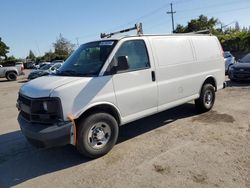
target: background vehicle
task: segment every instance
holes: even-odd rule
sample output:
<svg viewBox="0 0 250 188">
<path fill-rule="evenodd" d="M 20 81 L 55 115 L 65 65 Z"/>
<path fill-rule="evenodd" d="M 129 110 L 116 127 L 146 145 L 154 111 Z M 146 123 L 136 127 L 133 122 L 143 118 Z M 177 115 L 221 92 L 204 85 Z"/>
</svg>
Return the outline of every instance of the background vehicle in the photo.
<svg viewBox="0 0 250 188">
<path fill-rule="evenodd" d="M 38 64 L 37 63 L 34 67 L 35 69 L 39 69 L 45 65 L 50 64 L 52 63 L 50 62 L 43 62 Z"/>
<path fill-rule="evenodd" d="M 64 63 L 64 60 L 55 60 L 51 62 L 52 64 L 59 63 Z"/>
<path fill-rule="evenodd" d="M 119 126 L 191 101 L 195 99 L 195 106 L 199 112 L 207 112 L 212 108 L 215 101 L 215 92 L 224 87 L 225 71 L 225 66 L 219 41 L 215 36 L 190 34 L 158 35 L 143 35 L 137 36 L 128 36 L 117 39 L 103 39 L 81 45 L 66 61 L 53 77 L 43 77 L 27 83 L 20 89 L 17 107 L 20 111 L 18 119 L 22 132 L 28 139 L 32 143 L 47 147 L 58 145 L 72 144 L 76 146 L 79 152 L 84 155 L 93 158 L 99 157 L 109 152 L 117 141 L 119 130 Z"/>
<path fill-rule="evenodd" d="M 229 77 L 231 81 L 249 80 L 250 80 L 250 53 L 249 53 L 243 57 L 244 58 L 238 60 L 238 63 L 234 64 L 235 65 L 230 66 L 229 71 Z"/>
<path fill-rule="evenodd" d="M 28 61 L 24 63 L 24 68 L 27 69 L 33 69 L 35 67 L 35 63 L 31 61 Z"/>
<path fill-rule="evenodd" d="M 23 73 L 24 68 L 23 64 L 18 64 L 14 66 L 0 67 L 0 78 L 2 78 L 6 77 L 6 79 L 10 80 L 8 81 L 13 81 L 17 79 L 17 76 L 22 75 L 24 75 L 24 71 Z"/>
<path fill-rule="evenodd" d="M 34 79 L 39 77 L 48 75 L 52 73 L 54 73 L 61 67 L 62 63 L 56 63 L 54 64 L 47 64 L 41 67 L 40 69 L 32 71 L 28 76 L 28 78 L 29 80 Z"/>
<path fill-rule="evenodd" d="M 225 51 L 224 54 L 225 68 L 225 73 L 228 74 L 229 68 L 231 66 L 235 63 L 235 58 L 229 51 Z"/>
</svg>

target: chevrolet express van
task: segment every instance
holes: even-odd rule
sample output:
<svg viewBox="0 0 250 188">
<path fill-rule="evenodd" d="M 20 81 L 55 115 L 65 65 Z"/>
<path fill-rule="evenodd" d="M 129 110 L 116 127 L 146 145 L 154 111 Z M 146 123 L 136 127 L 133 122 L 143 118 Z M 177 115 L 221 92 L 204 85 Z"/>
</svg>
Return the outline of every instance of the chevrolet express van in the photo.
<svg viewBox="0 0 250 188">
<path fill-rule="evenodd" d="M 155 35 L 127 36 L 116 39 L 104 39 L 83 44 L 69 57 L 55 75 L 47 76 L 36 79 L 25 84 L 20 89 L 17 104 L 19 111 L 18 121 L 22 132 L 32 144 L 42 147 L 47 147 L 70 144 L 75 145 L 80 153 L 88 157 L 95 158 L 102 156 L 111 150 L 118 138 L 119 126 L 130 122 L 177 106 L 195 100 L 195 107 L 201 112 L 210 111 L 215 101 L 215 92 L 223 88 L 225 68 L 222 48 L 216 36 L 196 34 L 174 34 L 172 35 Z"/>
</svg>

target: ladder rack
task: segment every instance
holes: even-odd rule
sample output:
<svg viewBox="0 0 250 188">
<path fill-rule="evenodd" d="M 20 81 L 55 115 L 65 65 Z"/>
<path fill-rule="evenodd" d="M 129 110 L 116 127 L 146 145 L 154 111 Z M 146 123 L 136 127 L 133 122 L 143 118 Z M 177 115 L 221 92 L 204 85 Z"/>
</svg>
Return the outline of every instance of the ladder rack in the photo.
<svg viewBox="0 0 250 188">
<path fill-rule="evenodd" d="M 127 32 L 134 30 L 138 31 L 137 32 L 138 37 L 139 36 L 143 35 L 142 23 L 139 23 L 135 24 L 135 26 L 130 28 L 115 32 L 107 34 L 105 33 L 101 33 L 100 36 L 102 38 L 109 38 L 113 36 L 114 35 L 122 33 Z"/>
</svg>

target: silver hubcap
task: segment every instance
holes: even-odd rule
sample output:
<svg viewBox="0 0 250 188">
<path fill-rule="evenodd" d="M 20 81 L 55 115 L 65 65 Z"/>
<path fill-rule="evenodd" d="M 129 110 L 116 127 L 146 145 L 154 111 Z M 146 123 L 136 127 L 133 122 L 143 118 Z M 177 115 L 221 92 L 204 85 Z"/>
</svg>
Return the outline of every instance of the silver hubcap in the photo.
<svg viewBox="0 0 250 188">
<path fill-rule="evenodd" d="M 108 142 L 110 138 L 111 134 L 111 130 L 109 125 L 103 122 L 101 122 L 94 124 L 90 129 L 88 135 L 88 144 L 94 149 L 99 149 L 104 147 Z"/>
<path fill-rule="evenodd" d="M 204 101 L 205 105 L 209 107 L 212 103 L 213 101 L 213 96 L 212 91 L 208 90 L 205 92 L 204 99 Z"/>
</svg>

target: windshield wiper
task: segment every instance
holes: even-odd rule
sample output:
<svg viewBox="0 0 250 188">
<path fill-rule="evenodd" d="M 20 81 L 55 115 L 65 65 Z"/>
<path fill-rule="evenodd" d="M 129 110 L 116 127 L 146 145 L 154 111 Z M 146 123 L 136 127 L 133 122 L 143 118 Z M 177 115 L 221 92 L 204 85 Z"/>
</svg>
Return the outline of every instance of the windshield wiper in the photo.
<svg viewBox="0 0 250 188">
<path fill-rule="evenodd" d="M 57 71 L 57 75 L 68 76 L 78 76 L 79 74 L 79 73 L 73 70 L 68 70 L 64 71 Z"/>
<path fill-rule="evenodd" d="M 65 71 L 57 71 L 56 75 L 67 76 L 88 76 L 86 77 L 90 76 L 94 76 L 94 74 L 88 73 L 80 73 L 76 71 L 72 70 L 67 70 Z"/>
</svg>

